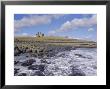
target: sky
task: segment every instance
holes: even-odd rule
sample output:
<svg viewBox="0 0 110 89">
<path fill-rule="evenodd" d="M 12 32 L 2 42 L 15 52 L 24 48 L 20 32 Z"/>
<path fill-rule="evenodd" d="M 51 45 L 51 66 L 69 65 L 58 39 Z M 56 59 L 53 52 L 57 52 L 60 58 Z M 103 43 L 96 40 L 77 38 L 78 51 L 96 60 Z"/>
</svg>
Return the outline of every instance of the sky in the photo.
<svg viewBox="0 0 110 89">
<path fill-rule="evenodd" d="M 47 36 L 61 36 L 71 38 L 83 39 L 97 41 L 97 15 L 95 14 L 14 14 L 14 30 L 15 36 L 36 36 L 34 35 L 38 32 L 44 33 Z"/>
</svg>

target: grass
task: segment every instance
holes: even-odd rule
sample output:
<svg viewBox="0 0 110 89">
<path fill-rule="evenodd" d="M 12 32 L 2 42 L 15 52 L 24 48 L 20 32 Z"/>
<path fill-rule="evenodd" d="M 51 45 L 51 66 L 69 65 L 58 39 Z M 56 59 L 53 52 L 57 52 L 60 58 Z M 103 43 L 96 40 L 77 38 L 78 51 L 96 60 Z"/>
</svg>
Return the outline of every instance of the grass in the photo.
<svg viewBox="0 0 110 89">
<path fill-rule="evenodd" d="M 68 46 L 83 47 L 96 47 L 97 46 L 96 42 L 84 40 L 74 39 L 70 39 L 62 37 L 47 36 L 45 37 L 15 37 L 15 41 L 14 39 L 15 43 L 15 45 L 18 45 L 22 47 L 28 47 L 32 48 L 46 45 L 55 45 L 64 46 Z"/>
</svg>

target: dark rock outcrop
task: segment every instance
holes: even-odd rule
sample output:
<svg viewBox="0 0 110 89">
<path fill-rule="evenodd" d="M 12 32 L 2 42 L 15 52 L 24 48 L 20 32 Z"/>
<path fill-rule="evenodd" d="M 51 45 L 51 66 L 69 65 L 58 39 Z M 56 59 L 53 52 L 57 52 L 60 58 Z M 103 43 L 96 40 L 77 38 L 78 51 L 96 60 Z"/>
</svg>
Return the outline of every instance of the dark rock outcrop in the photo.
<svg viewBox="0 0 110 89">
<path fill-rule="evenodd" d="M 20 65 L 23 66 L 30 66 L 31 65 L 35 62 L 36 62 L 34 59 L 30 59 L 25 61 Z"/>
<path fill-rule="evenodd" d="M 14 61 L 14 65 L 17 65 L 19 62 L 20 61 Z"/>
<path fill-rule="evenodd" d="M 43 72 L 45 68 L 45 65 L 32 65 L 27 68 L 30 70 L 38 70 Z"/>
<path fill-rule="evenodd" d="M 32 75 L 35 76 L 45 76 L 42 71 L 37 71 Z"/>
<path fill-rule="evenodd" d="M 89 55 L 84 56 L 81 54 L 74 54 L 77 56 L 83 58 L 91 59 L 93 58 Z"/>
<path fill-rule="evenodd" d="M 27 74 L 25 73 L 21 73 L 17 76 L 27 76 Z"/>
<path fill-rule="evenodd" d="M 16 75 L 20 69 L 18 68 L 14 68 L 14 75 Z"/>
<path fill-rule="evenodd" d="M 75 67 L 72 67 L 72 73 L 68 76 L 85 76 L 85 73 L 81 70 Z"/>
<path fill-rule="evenodd" d="M 16 46 L 15 48 L 14 46 L 14 56 L 17 56 L 23 52 Z"/>
</svg>

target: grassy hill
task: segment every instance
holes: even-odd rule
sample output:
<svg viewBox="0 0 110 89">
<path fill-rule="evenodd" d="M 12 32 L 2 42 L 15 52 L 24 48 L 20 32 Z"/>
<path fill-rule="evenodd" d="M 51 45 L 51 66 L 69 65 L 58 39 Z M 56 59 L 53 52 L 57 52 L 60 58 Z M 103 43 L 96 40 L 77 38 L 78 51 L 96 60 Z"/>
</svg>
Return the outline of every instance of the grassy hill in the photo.
<svg viewBox="0 0 110 89">
<path fill-rule="evenodd" d="M 42 44 L 55 45 L 60 45 L 65 46 L 65 45 L 69 46 L 82 47 L 96 47 L 96 42 L 92 41 L 83 40 L 77 39 L 72 39 L 61 37 L 47 36 L 43 37 L 15 37 L 15 41 L 14 39 L 15 43 L 17 42 L 17 44 L 23 43 L 21 44 L 27 44 L 27 45 L 31 43 L 32 44 L 41 44 L 44 43 Z"/>
</svg>

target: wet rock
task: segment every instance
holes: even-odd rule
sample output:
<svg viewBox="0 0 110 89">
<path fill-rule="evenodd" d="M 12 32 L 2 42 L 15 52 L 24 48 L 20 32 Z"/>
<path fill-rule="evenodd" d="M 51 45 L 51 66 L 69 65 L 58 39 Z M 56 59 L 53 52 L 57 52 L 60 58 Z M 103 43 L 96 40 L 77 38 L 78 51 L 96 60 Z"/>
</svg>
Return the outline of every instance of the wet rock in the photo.
<svg viewBox="0 0 110 89">
<path fill-rule="evenodd" d="M 72 73 L 68 76 L 85 76 L 85 73 L 81 71 L 81 70 L 74 67 L 72 69 Z"/>
<path fill-rule="evenodd" d="M 80 54 L 74 54 L 77 56 L 82 58 L 86 58 L 86 57 Z"/>
<path fill-rule="evenodd" d="M 27 74 L 25 73 L 21 73 L 17 76 L 27 76 Z"/>
<path fill-rule="evenodd" d="M 64 48 L 66 49 L 64 50 L 68 51 L 72 50 L 72 47 L 70 46 L 68 46 Z"/>
<path fill-rule="evenodd" d="M 37 62 L 33 59 L 29 59 L 31 60 L 27 60 L 22 63 L 21 66 L 29 66 L 33 64 L 35 62 Z"/>
<path fill-rule="evenodd" d="M 42 73 L 44 72 L 38 71 L 37 71 L 32 75 L 35 76 L 46 76 Z"/>
<path fill-rule="evenodd" d="M 91 59 L 93 58 L 89 55 L 84 55 L 84 56 L 81 54 L 74 54 L 77 56 L 83 58 Z"/>
<path fill-rule="evenodd" d="M 33 51 L 30 49 L 26 49 L 26 53 L 31 53 Z"/>
<path fill-rule="evenodd" d="M 56 56 L 59 57 L 60 57 L 64 58 L 68 55 L 64 53 L 61 53 Z"/>
<path fill-rule="evenodd" d="M 46 55 L 49 57 L 54 57 L 56 53 L 54 52 L 50 52 Z"/>
<path fill-rule="evenodd" d="M 39 56 L 35 53 L 33 53 L 32 52 L 31 57 L 37 57 Z"/>
<path fill-rule="evenodd" d="M 14 61 L 14 65 L 18 64 L 20 62 L 18 61 Z"/>
<path fill-rule="evenodd" d="M 92 56 L 88 55 L 86 55 L 86 58 L 91 59 L 92 59 Z"/>
<path fill-rule="evenodd" d="M 33 70 L 39 70 L 39 65 L 32 65 L 28 67 L 29 71 L 30 69 Z"/>
<path fill-rule="evenodd" d="M 41 52 L 38 54 L 38 58 L 43 58 L 44 54 L 45 53 Z"/>
<path fill-rule="evenodd" d="M 19 68 L 14 68 L 14 74 L 17 74 L 19 70 Z"/>
<path fill-rule="evenodd" d="M 40 50 L 38 51 L 42 53 L 43 53 L 44 50 L 42 49 Z"/>
<path fill-rule="evenodd" d="M 48 62 L 44 59 L 39 60 L 42 62 L 40 63 L 46 63 Z"/>
<path fill-rule="evenodd" d="M 39 65 L 39 69 L 40 71 L 44 71 L 45 67 L 45 65 Z"/>
<path fill-rule="evenodd" d="M 14 50 L 14 56 L 20 56 L 18 55 L 22 53 L 22 51 L 17 47 L 15 47 Z"/>
<path fill-rule="evenodd" d="M 97 66 L 96 65 L 92 65 L 93 70 L 94 69 L 97 69 Z"/>
<path fill-rule="evenodd" d="M 72 50 L 76 50 L 77 48 L 76 47 L 72 47 Z"/>
<path fill-rule="evenodd" d="M 45 65 L 32 65 L 27 68 L 30 70 L 35 70 L 44 71 L 45 67 Z"/>
<path fill-rule="evenodd" d="M 26 57 L 29 57 L 27 54 Z"/>
<path fill-rule="evenodd" d="M 54 74 L 52 73 L 48 73 L 47 77 L 48 76 L 54 76 Z"/>
<path fill-rule="evenodd" d="M 45 76 L 54 76 L 53 72 L 52 72 L 48 70 L 46 68 L 44 72 Z"/>
</svg>

